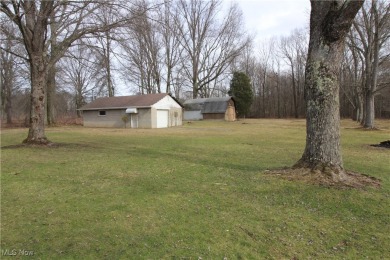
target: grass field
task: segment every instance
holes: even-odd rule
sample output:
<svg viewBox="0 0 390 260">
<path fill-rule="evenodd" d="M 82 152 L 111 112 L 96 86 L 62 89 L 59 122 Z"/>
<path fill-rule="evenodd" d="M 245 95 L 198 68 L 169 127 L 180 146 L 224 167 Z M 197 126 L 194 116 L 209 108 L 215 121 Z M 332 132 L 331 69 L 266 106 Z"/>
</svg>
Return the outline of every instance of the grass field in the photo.
<svg viewBox="0 0 390 260">
<path fill-rule="evenodd" d="M 236 122 L 192 122 L 180 127 L 165 129 L 102 129 L 75 127 L 47 128 L 47 137 L 61 146 L 51 148 L 33 147 L 16 147 L 27 135 L 27 129 L 3 129 L 1 135 L 1 259 L 14 254 L 13 259 L 25 258 L 32 254 L 34 259 L 224 259 L 354 259 L 390 259 L 390 150 L 369 146 L 390 139 L 390 121 L 379 121 L 380 131 L 363 131 L 353 121 L 342 121 L 342 144 L 345 168 L 382 179 L 381 189 L 340 189 L 289 181 L 263 173 L 268 169 L 293 165 L 302 155 L 305 139 L 305 120 L 244 120 Z"/>
</svg>

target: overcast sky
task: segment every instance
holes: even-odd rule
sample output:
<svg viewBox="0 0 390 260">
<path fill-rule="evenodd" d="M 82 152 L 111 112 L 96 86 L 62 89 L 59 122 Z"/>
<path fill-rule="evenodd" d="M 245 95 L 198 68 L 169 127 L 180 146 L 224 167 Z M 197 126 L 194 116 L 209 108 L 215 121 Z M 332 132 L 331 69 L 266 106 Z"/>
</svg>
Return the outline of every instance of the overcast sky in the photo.
<svg viewBox="0 0 390 260">
<path fill-rule="evenodd" d="M 244 17 L 247 30 L 251 33 L 256 33 L 256 42 L 260 41 L 265 38 L 269 38 L 273 36 L 288 35 L 293 30 L 297 28 L 303 28 L 308 27 L 310 10 L 310 0 L 235 0 L 241 8 Z M 228 6 L 231 0 L 224 0 Z"/>
</svg>

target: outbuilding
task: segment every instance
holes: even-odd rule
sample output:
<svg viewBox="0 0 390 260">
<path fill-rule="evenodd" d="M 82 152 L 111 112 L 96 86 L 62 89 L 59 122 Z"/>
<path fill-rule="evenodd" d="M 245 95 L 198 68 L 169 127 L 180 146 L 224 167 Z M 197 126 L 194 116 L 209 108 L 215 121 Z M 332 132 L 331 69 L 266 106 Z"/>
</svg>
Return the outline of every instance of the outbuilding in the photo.
<svg viewBox="0 0 390 260">
<path fill-rule="evenodd" d="M 163 128 L 183 125 L 182 124 L 182 109 L 183 107 L 180 102 L 170 95 L 165 93 L 160 93 L 156 94 L 152 94 L 128 96 L 106 97 L 97 99 L 79 109 L 83 114 L 83 125 L 87 127 L 114 127 L 149 128 Z"/>
<path fill-rule="evenodd" d="M 188 121 L 197 120 L 220 119 L 228 121 L 235 121 L 236 117 L 235 102 L 233 97 L 230 96 L 226 97 L 222 97 L 204 98 L 192 99 L 184 101 L 184 109 L 185 109 L 183 118 Z"/>
</svg>

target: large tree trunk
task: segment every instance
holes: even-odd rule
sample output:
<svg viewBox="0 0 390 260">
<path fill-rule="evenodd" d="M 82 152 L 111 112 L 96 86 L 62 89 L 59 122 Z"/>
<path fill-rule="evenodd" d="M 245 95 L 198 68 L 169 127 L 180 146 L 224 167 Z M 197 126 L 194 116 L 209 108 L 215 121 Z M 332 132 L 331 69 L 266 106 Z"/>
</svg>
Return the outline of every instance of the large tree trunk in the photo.
<svg viewBox="0 0 390 260">
<path fill-rule="evenodd" d="M 375 105 L 374 100 L 375 102 L 374 95 L 370 92 L 368 93 L 366 93 L 365 100 L 365 108 L 364 112 L 365 114 L 364 118 L 363 127 L 368 129 L 372 129 L 374 128 L 375 110 Z"/>
<path fill-rule="evenodd" d="M 345 37 L 352 24 L 353 19 L 363 3 L 363 1 L 317 1 L 311 0 L 312 8 L 310 22 L 310 37 L 308 54 L 306 66 L 305 86 L 306 116 L 307 121 L 306 130 L 306 146 L 302 157 L 294 167 L 309 168 L 313 170 L 318 170 L 324 173 L 331 174 L 335 181 L 343 181 L 346 176 L 343 169 L 343 164 L 340 146 L 340 125 L 339 102 L 339 84 L 338 77 L 341 65 Z"/>
<path fill-rule="evenodd" d="M 37 54 L 32 54 L 30 67 L 31 73 L 31 99 L 30 122 L 30 126 L 28 136 L 23 142 L 33 144 L 33 143 L 40 144 L 48 144 L 49 142 L 45 135 L 45 130 L 44 126 L 45 120 L 45 87 L 47 80 L 47 73 L 46 64 L 43 55 Z"/>
<path fill-rule="evenodd" d="M 55 108 L 54 104 L 55 104 L 56 83 L 55 76 L 56 78 L 56 67 L 54 64 L 49 70 L 49 72 L 47 78 L 47 82 L 46 89 L 47 87 L 46 94 L 46 121 L 49 126 L 55 125 Z"/>
<path fill-rule="evenodd" d="M 299 163 L 302 166 L 310 168 L 318 168 L 329 167 L 340 170 L 343 166 L 340 148 L 340 141 L 339 126 L 340 122 L 339 109 L 339 85 L 337 75 L 342 55 L 342 46 L 339 44 L 333 44 L 330 46 L 322 42 L 322 38 L 318 37 L 312 41 L 307 63 L 305 87 L 307 127 L 306 146 L 303 156 Z"/>
</svg>

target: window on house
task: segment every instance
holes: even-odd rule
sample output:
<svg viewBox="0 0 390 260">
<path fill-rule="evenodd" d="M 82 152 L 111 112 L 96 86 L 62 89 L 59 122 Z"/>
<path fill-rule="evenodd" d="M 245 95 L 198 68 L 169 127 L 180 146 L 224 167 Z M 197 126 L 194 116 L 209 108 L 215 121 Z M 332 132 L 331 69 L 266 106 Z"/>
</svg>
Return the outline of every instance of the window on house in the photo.
<svg viewBox="0 0 390 260">
<path fill-rule="evenodd" d="M 99 111 L 99 116 L 105 116 L 106 115 L 106 111 Z"/>
</svg>

